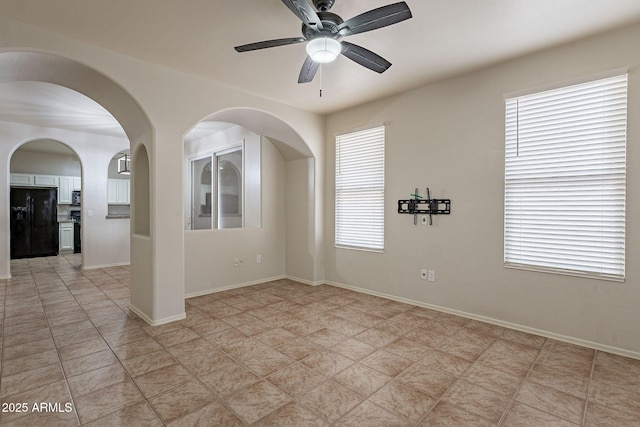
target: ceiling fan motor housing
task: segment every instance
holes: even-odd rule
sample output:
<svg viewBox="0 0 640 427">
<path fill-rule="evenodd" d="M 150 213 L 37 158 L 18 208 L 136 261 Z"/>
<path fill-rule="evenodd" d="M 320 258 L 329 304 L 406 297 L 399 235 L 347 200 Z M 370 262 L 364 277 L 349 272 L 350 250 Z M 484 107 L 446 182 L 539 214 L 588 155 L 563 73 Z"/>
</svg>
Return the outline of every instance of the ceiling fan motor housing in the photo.
<svg viewBox="0 0 640 427">
<path fill-rule="evenodd" d="M 302 28 L 302 32 L 304 37 L 308 39 L 312 39 L 319 36 L 323 36 L 334 37 L 338 32 L 338 26 L 342 24 L 343 22 L 342 18 L 334 13 L 326 12 L 319 12 L 318 15 L 323 25 L 323 29 L 319 31 L 303 23 Z"/>
<path fill-rule="evenodd" d="M 335 0 L 313 0 L 313 3 L 317 11 L 324 12 L 330 10 L 331 8 L 334 4 Z"/>
</svg>

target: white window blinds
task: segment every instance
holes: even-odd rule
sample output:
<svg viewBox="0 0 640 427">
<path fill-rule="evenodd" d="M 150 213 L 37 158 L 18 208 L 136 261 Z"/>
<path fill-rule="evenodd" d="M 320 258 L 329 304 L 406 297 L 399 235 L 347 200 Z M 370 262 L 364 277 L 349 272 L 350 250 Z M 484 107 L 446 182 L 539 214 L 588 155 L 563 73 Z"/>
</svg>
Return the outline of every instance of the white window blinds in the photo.
<svg viewBox="0 0 640 427">
<path fill-rule="evenodd" d="M 384 250 L 384 182 L 385 130 L 384 126 L 336 136 L 335 210 L 335 246 L 380 251 Z"/>
<path fill-rule="evenodd" d="M 625 270 L 625 217 L 627 74 L 506 100 L 505 207 L 504 266 L 623 281 Z"/>
</svg>

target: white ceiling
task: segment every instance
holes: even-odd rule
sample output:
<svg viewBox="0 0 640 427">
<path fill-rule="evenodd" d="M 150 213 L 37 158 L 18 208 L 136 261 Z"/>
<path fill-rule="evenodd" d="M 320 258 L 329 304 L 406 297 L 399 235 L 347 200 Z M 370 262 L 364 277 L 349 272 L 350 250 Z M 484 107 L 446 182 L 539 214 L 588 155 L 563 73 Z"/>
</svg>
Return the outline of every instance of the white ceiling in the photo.
<svg viewBox="0 0 640 427">
<path fill-rule="evenodd" d="M 413 18 L 395 25 L 346 38 L 390 60 L 393 65 L 384 75 L 370 71 L 341 56 L 336 62 L 323 66 L 312 83 L 299 85 L 296 78 L 306 56 L 304 43 L 245 53 L 236 53 L 233 46 L 264 40 L 300 36 L 301 23 L 280 0 L 191 0 L 184 2 L 171 0 L 0 0 L 1 15 L 134 57 L 226 84 L 312 112 L 327 113 L 414 88 L 431 82 L 640 20 L 640 0 L 406 0 L 413 13 Z M 95 109 L 86 110 L 86 104 L 72 102 L 66 93 L 63 99 L 56 99 L 55 90 L 25 92 L 27 96 L 17 97 L 7 93 L 7 85 L 0 85 L 0 117 L 23 122 L 37 116 L 62 126 L 80 126 L 78 110 L 89 125 L 107 133 L 111 131 Z M 345 19 L 398 0 L 338 0 L 331 11 Z"/>
<path fill-rule="evenodd" d="M 18 81 L 0 84 L 0 120 L 10 122 L 69 130 L 90 132 L 117 137 L 127 137 L 118 121 L 106 110 L 100 105 L 86 96 L 66 88 L 45 82 Z"/>
</svg>

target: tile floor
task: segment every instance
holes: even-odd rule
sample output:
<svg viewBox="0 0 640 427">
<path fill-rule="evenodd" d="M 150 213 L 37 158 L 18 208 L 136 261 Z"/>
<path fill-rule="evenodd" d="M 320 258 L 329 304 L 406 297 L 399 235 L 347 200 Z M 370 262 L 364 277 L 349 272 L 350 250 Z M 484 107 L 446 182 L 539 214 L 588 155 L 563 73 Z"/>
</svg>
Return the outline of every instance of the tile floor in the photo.
<svg viewBox="0 0 640 427">
<path fill-rule="evenodd" d="M 187 320 L 152 328 L 128 311 L 129 273 L 126 266 L 87 271 L 78 270 L 78 256 L 12 261 L 12 279 L 0 281 L 2 315 L 0 425 L 181 426 L 412 426 L 451 425 L 455 426 L 640 425 L 640 361 L 601 352 L 331 286 L 312 287 L 285 280 L 256 285 L 187 300 Z"/>
</svg>

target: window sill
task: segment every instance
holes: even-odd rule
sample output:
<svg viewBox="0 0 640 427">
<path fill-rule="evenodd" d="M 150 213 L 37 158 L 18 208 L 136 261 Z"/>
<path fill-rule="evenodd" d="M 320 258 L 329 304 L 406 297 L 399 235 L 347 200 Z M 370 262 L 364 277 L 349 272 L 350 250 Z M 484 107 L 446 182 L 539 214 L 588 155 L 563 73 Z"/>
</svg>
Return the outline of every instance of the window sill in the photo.
<svg viewBox="0 0 640 427">
<path fill-rule="evenodd" d="M 520 270 L 527 271 L 559 275 L 606 281 L 624 283 L 625 279 L 624 277 L 594 273 L 571 270 L 551 268 L 521 264 L 505 263 L 504 267 L 508 269 Z"/>
<path fill-rule="evenodd" d="M 377 249 L 358 247 L 352 246 L 338 245 L 334 245 L 335 248 L 340 249 L 352 250 L 365 252 L 380 253 L 380 254 L 384 253 L 384 249 Z"/>
</svg>

